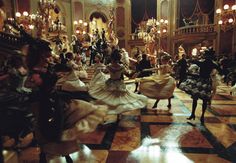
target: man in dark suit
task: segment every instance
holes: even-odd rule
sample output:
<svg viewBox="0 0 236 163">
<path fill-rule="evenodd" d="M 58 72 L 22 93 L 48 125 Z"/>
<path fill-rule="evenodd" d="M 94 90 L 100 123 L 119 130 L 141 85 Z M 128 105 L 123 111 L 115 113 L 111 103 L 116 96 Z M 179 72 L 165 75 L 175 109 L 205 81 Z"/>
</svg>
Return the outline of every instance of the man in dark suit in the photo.
<svg viewBox="0 0 236 163">
<path fill-rule="evenodd" d="M 137 77 L 139 78 L 149 76 L 152 74 L 152 71 L 143 71 L 144 69 L 148 69 L 152 68 L 151 66 L 150 59 L 149 61 L 146 54 L 142 54 L 142 59 L 136 66 L 136 73 L 138 73 Z M 135 92 L 137 91 L 138 87 L 138 82 L 134 83 L 136 84 Z"/>
<path fill-rule="evenodd" d="M 177 62 L 177 64 L 179 68 L 179 81 L 177 86 L 179 86 L 181 83 L 182 82 L 186 79 L 187 75 L 187 67 L 188 67 L 186 59 L 186 55 L 184 54 L 183 54 L 181 59 Z"/>
<path fill-rule="evenodd" d="M 97 52 L 97 48 L 95 42 L 92 42 L 92 44 L 89 48 L 90 52 L 90 59 L 89 66 L 91 66 L 94 62 L 95 56 Z"/>
</svg>

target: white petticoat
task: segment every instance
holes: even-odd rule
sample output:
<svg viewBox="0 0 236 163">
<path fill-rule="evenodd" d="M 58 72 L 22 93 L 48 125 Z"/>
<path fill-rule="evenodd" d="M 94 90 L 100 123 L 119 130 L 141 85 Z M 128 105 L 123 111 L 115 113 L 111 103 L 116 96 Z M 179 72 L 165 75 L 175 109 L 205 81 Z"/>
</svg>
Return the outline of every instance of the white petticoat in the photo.
<svg viewBox="0 0 236 163">
<path fill-rule="evenodd" d="M 120 114 L 120 113 L 143 108 L 147 105 L 147 97 L 143 95 L 139 95 L 127 90 L 125 84 L 123 80 L 115 80 L 109 79 L 104 83 L 98 84 L 90 88 L 89 93 L 90 95 L 98 100 L 98 103 L 100 103 L 108 105 L 108 114 Z"/>
<path fill-rule="evenodd" d="M 139 91 L 146 96 L 150 98 L 161 99 L 167 99 L 174 95 L 173 94 L 175 87 L 175 82 L 174 78 L 168 75 L 152 75 L 154 76 L 146 77 L 142 78 L 140 81 Z"/>
</svg>

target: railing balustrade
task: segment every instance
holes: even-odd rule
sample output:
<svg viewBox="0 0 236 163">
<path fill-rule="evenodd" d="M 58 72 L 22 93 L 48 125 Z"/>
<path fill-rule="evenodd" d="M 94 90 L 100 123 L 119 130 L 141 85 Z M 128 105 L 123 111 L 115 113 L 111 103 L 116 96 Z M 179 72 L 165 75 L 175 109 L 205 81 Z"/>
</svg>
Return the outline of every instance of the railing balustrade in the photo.
<svg viewBox="0 0 236 163">
<path fill-rule="evenodd" d="M 210 33 L 215 32 L 215 25 L 213 24 L 209 24 L 205 25 L 198 25 L 188 26 L 182 27 L 180 28 L 175 31 L 175 35 L 182 35 L 191 34 L 206 33 Z"/>
<path fill-rule="evenodd" d="M 19 45 L 23 43 L 23 39 L 20 37 L 10 34 L 2 32 L 0 32 L 0 44 L 4 44 L 15 45 Z"/>
<path fill-rule="evenodd" d="M 206 25 L 196 25 L 186 26 L 179 28 L 175 30 L 175 36 L 178 35 L 194 34 L 203 33 L 212 33 L 216 31 L 215 27 L 217 26 L 214 24 L 208 24 Z M 139 37 L 138 34 L 133 34 L 135 33 L 131 34 L 130 35 L 130 40 L 141 40 L 143 39 Z"/>
</svg>

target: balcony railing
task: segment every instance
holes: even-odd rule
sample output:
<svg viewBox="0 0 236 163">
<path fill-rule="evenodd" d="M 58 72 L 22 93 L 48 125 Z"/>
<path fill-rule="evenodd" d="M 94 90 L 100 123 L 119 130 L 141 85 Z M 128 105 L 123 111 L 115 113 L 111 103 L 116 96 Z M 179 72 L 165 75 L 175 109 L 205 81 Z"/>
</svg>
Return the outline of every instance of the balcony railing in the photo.
<svg viewBox="0 0 236 163">
<path fill-rule="evenodd" d="M 20 47 L 24 44 L 24 42 L 23 38 L 18 36 L 2 32 L 0 32 L 0 55 L 10 55 L 15 54 L 15 51 L 13 50 L 17 50 L 21 48 Z"/>
<path fill-rule="evenodd" d="M 206 25 L 198 25 L 188 26 L 182 27 L 178 29 L 175 31 L 175 35 L 181 35 L 192 34 L 207 33 L 212 33 L 216 31 L 215 29 L 215 25 L 213 24 L 208 24 Z"/>
<path fill-rule="evenodd" d="M 18 46 L 22 44 L 23 43 L 23 39 L 20 37 L 10 34 L 2 32 L 0 32 L 0 45 L 4 45 L 3 44 L 8 46 L 12 45 L 10 46 Z"/>
<path fill-rule="evenodd" d="M 131 35 L 130 33 L 130 38 L 128 39 L 133 40 L 144 40 L 142 38 L 137 35 L 139 34 L 132 33 Z"/>
</svg>

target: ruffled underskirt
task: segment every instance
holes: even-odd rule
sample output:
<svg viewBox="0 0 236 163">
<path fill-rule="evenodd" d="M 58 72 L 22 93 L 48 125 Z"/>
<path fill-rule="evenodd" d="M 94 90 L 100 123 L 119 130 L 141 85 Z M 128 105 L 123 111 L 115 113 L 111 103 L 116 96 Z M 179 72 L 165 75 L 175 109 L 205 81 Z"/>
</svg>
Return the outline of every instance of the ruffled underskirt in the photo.
<svg viewBox="0 0 236 163">
<path fill-rule="evenodd" d="M 63 141 L 68 140 L 72 140 L 82 133 L 86 133 L 93 132 L 97 127 L 97 125 L 103 122 L 103 120 L 107 113 L 107 106 L 103 105 L 95 105 L 85 101 L 79 100 L 72 100 L 69 104 L 68 108 L 65 114 L 66 120 L 65 118 L 66 124 L 66 128 L 69 128 L 62 133 L 62 139 Z"/>
<path fill-rule="evenodd" d="M 90 89 L 91 88 L 99 84 L 101 84 L 105 83 L 108 79 L 110 77 L 102 72 L 100 72 L 96 74 L 95 73 L 89 84 Z"/>
<path fill-rule="evenodd" d="M 50 160 L 57 157 L 63 156 L 79 151 L 80 149 L 79 142 L 80 144 L 80 138 L 81 134 L 83 134 L 95 131 L 98 125 L 104 122 L 104 118 L 107 114 L 107 106 L 101 105 L 94 105 L 85 101 L 79 100 L 71 100 L 71 102 L 67 104 L 67 106 L 65 110 L 65 129 L 62 133 L 61 140 L 60 142 L 51 142 L 45 141 L 45 140 L 40 133 L 39 130 L 36 130 L 36 136 L 39 141 L 41 145 L 41 148 L 44 153 L 46 153 L 47 158 Z"/>
<path fill-rule="evenodd" d="M 108 114 L 118 114 L 132 110 L 144 108 L 147 104 L 147 97 L 145 96 L 136 94 L 126 89 L 126 87 L 123 80 L 115 80 L 109 79 L 104 83 L 98 84 L 90 88 L 89 93 L 90 95 L 98 100 L 98 103 L 100 103 L 108 105 Z"/>
<path fill-rule="evenodd" d="M 139 91 L 146 96 L 150 98 L 159 99 L 167 99 L 174 95 L 173 94 L 175 87 L 175 82 L 174 78 L 168 75 L 154 75 L 149 77 L 145 77 L 141 79 L 140 78 L 140 82 Z"/>
</svg>

